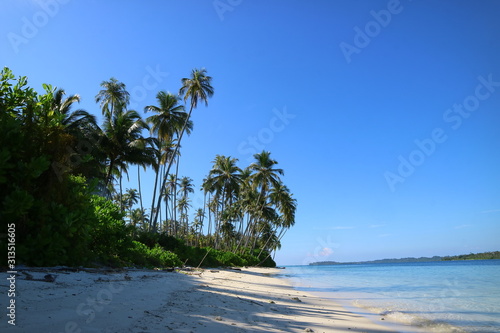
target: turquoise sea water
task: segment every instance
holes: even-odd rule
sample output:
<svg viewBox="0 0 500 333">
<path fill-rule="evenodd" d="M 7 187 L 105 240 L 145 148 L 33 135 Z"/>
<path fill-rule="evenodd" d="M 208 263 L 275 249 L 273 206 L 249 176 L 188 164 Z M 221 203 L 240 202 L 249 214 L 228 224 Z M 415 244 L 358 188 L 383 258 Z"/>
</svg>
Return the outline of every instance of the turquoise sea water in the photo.
<svg viewBox="0 0 500 333">
<path fill-rule="evenodd" d="M 318 294 L 323 297 L 332 299 L 346 306 L 354 307 L 360 311 L 375 313 L 389 321 L 394 321 L 417 327 L 426 332 L 478 332 L 487 333 L 500 332 L 500 260 L 472 260 L 470 261 L 450 261 L 415 263 L 379 264 L 344 264 L 328 266 L 287 266 L 280 276 L 289 279 L 297 289 Z"/>
</svg>

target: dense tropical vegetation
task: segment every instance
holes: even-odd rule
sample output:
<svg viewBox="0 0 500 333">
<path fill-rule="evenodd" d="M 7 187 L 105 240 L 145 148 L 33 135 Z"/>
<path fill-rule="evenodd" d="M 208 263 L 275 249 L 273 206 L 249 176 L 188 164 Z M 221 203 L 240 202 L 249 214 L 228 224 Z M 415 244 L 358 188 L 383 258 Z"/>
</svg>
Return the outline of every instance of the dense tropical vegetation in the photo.
<svg viewBox="0 0 500 333">
<path fill-rule="evenodd" d="M 453 260 L 485 260 L 496 259 L 500 259 L 500 251 L 492 251 L 494 252 L 473 253 L 454 256 L 447 256 L 442 258 L 442 260 L 450 261 Z"/>
<path fill-rule="evenodd" d="M 192 265 L 275 265 L 270 255 L 280 247 L 280 240 L 295 221 L 296 201 L 281 178 L 284 173 L 267 150 L 255 155 L 255 161 L 243 169 L 235 157 L 217 155 L 201 187 L 207 203 L 202 207 L 192 207 L 190 196 L 196 189 L 191 178 L 178 175 L 181 156 L 181 140 L 193 130 L 192 113 L 201 104 L 207 105 L 214 92 L 211 78 L 204 69 L 193 69 L 189 78 L 182 79 L 178 95 L 162 90 L 156 94 L 157 105 L 144 106 L 145 118 L 138 111 L 129 109 L 130 96 L 123 83 L 114 78 L 103 82 L 95 98 L 104 120 L 99 126 L 94 115 L 75 106 L 80 100 L 79 95 L 66 95 L 65 91 L 44 83 L 42 94 L 28 86 L 27 77 L 16 78 L 7 67 L 0 74 L 0 223 L 5 234 L 9 224 L 15 223 L 17 261 L 30 265 L 86 265 L 90 264 L 156 266 L 176 266 L 186 262 Z M 154 173 L 154 187 L 151 202 L 144 202 L 141 186 L 140 170 Z M 138 174 L 137 188 L 123 189 L 123 179 L 132 171 Z M 8 240 L 0 237 L 0 246 L 6 249 Z"/>
</svg>

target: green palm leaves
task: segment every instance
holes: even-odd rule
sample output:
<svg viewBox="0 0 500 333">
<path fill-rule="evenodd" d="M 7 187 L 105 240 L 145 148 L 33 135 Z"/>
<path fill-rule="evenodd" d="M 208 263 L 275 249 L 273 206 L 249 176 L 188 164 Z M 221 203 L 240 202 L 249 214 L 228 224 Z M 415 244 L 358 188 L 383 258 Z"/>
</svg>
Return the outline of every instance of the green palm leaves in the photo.
<svg viewBox="0 0 500 333">
<path fill-rule="evenodd" d="M 197 107 L 199 101 L 204 102 L 207 107 L 208 103 L 208 99 L 212 97 L 214 93 L 214 89 L 211 84 L 212 77 L 208 76 L 206 69 L 202 68 L 203 69 L 193 69 L 190 78 L 185 78 L 181 79 L 182 85 L 179 92 L 180 95 L 184 95 L 184 99 L 185 103 L 189 98 L 190 100 L 191 110 Z"/>
<path fill-rule="evenodd" d="M 101 83 L 102 91 L 101 89 L 95 98 L 96 103 L 100 103 L 102 114 L 109 118 L 116 110 L 121 109 L 125 107 L 129 104 L 130 95 L 127 91 L 124 83 L 120 82 L 115 78 L 112 78 L 108 81 L 104 81 Z"/>
<path fill-rule="evenodd" d="M 238 159 L 217 155 L 213 162 L 213 166 L 203 185 L 205 192 L 211 194 L 211 201 L 209 205 L 214 208 L 209 212 L 214 213 L 215 225 L 215 237 L 213 245 L 224 250 L 241 251 L 245 249 L 259 247 L 263 250 L 270 251 L 279 247 L 279 241 L 286 230 L 294 224 L 296 205 L 296 201 L 288 189 L 281 181 L 279 176 L 283 174 L 283 170 L 275 167 L 278 164 L 276 160 L 272 159 L 269 152 L 264 151 L 254 155 L 255 161 L 247 168 L 243 170 L 236 165 Z M 219 242 L 222 238 L 226 239 L 224 243 Z"/>
</svg>

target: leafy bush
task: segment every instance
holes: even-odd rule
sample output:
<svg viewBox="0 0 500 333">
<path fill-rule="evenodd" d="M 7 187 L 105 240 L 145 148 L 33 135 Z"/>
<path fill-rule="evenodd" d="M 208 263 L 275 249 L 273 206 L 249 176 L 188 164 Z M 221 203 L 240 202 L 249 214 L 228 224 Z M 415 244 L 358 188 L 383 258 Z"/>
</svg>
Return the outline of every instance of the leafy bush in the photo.
<svg viewBox="0 0 500 333">
<path fill-rule="evenodd" d="M 182 263 L 177 256 L 177 255 L 169 251 L 164 250 L 163 248 L 158 245 L 155 246 L 151 249 L 146 245 L 137 241 L 133 241 L 133 247 L 129 251 L 127 255 L 123 258 L 134 264 L 135 266 L 152 268 L 155 267 L 169 267 L 180 266 Z"/>
<path fill-rule="evenodd" d="M 92 231 L 95 227 L 97 222 L 90 200 L 90 194 L 84 178 L 71 176 L 68 180 L 67 185 L 66 198 L 65 202 L 46 201 L 41 198 L 34 198 L 31 206 L 24 216 L 23 223 L 19 223 L 20 226 L 17 239 L 18 260 L 28 265 L 45 266 L 63 265 L 76 266 L 86 264 L 92 258 L 91 247 Z"/>
<path fill-rule="evenodd" d="M 244 259 L 237 255 L 233 253 L 229 252 L 217 251 L 220 252 L 216 254 L 216 258 L 222 266 L 243 266 L 247 265 L 247 260 Z"/>
<path fill-rule="evenodd" d="M 120 265 L 120 257 L 125 256 L 130 248 L 133 246 L 131 235 L 133 227 L 125 224 L 120 208 L 115 204 L 109 200 L 93 194 L 91 201 L 94 208 L 95 217 L 97 221 L 96 227 L 92 231 L 92 236 L 91 247 L 96 260 L 106 264 L 115 265 Z"/>
</svg>

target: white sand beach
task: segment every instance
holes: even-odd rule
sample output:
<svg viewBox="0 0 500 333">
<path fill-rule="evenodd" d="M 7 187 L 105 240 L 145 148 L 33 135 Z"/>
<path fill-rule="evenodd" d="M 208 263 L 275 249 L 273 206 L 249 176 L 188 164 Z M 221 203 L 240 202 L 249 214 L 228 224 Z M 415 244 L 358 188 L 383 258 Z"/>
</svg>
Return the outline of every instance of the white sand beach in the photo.
<svg viewBox="0 0 500 333">
<path fill-rule="evenodd" d="M 228 269 L 207 269 L 182 273 L 161 271 L 131 270 L 118 272 L 90 271 L 69 272 L 56 270 L 40 271 L 26 270 L 31 276 L 20 272 L 16 278 L 16 309 L 15 326 L 8 324 L 7 308 L 9 300 L 7 294 L 9 287 L 5 276 L 0 283 L 2 316 L 0 332 L 51 332 L 55 333 L 102 332 L 108 333 L 141 332 L 315 332 L 391 332 L 390 328 L 355 313 L 347 311 L 336 303 L 293 289 L 286 280 L 274 277 L 278 269 L 252 268 L 242 268 L 241 271 Z M 54 282 L 46 282 L 47 273 L 56 278 Z"/>
</svg>

